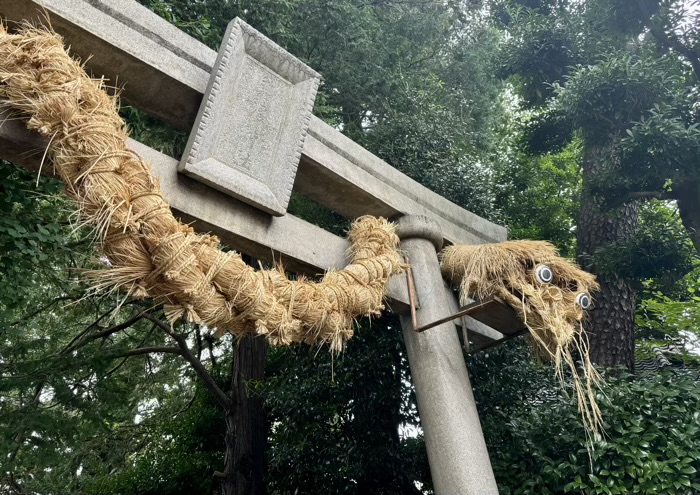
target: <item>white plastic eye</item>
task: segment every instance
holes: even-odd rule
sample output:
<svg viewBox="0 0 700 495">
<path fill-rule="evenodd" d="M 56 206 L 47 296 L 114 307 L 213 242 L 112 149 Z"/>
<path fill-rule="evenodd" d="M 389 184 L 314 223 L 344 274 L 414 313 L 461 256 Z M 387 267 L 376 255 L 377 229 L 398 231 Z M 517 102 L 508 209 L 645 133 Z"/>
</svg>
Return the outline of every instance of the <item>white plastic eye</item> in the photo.
<svg viewBox="0 0 700 495">
<path fill-rule="evenodd" d="M 586 293 L 584 292 L 580 292 L 582 293 L 577 294 L 575 301 L 581 308 L 585 310 L 591 307 L 591 300 L 590 296 Z"/>
<path fill-rule="evenodd" d="M 552 282 L 553 278 L 553 272 L 549 266 L 545 265 L 537 265 L 535 269 L 535 276 L 537 280 L 541 283 L 547 284 Z"/>
</svg>

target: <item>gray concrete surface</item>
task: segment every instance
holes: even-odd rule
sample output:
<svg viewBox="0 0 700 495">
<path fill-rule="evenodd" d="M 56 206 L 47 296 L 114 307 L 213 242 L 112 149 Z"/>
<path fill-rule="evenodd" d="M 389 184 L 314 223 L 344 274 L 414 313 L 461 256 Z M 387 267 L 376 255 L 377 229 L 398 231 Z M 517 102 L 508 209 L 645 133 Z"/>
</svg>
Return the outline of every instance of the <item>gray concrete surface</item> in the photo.
<svg viewBox="0 0 700 495">
<path fill-rule="evenodd" d="M 392 210 L 407 215 L 424 215 L 438 221 L 444 240 L 456 244 L 469 243 L 500 242 L 506 240 L 508 231 L 503 227 L 487 221 L 444 198 L 407 176 L 316 117 L 312 117 L 301 162 L 310 169 L 308 173 L 310 177 L 323 172 L 318 168 L 324 168 L 353 186 L 345 188 L 345 194 L 339 197 L 320 196 L 324 201 L 333 203 L 331 207 L 350 216 L 356 216 L 362 213 L 368 195 L 384 203 L 388 209 L 380 214 L 390 217 Z M 305 179 L 297 180 L 299 190 L 311 196 L 316 196 L 310 189 L 315 185 L 314 181 Z M 313 168 L 312 163 L 322 164 Z"/>
<path fill-rule="evenodd" d="M 320 79 L 317 73 L 241 20 L 236 18 L 229 25 L 179 168 L 184 173 L 275 216 L 280 216 L 286 213 Z"/>
<path fill-rule="evenodd" d="M 454 320 L 421 333 L 414 332 L 410 315 L 400 317 L 424 435 L 433 484 L 437 495 L 485 495 L 498 493 L 482 431 Z M 403 217 L 398 223 L 397 231 L 402 240 L 401 246 L 410 260 L 420 307 L 417 312 L 418 325 L 426 324 L 448 315 L 452 309 L 450 302 L 451 293 L 442 279 L 436 254 L 435 235 L 439 236 L 439 224 L 425 217 Z"/>
</svg>

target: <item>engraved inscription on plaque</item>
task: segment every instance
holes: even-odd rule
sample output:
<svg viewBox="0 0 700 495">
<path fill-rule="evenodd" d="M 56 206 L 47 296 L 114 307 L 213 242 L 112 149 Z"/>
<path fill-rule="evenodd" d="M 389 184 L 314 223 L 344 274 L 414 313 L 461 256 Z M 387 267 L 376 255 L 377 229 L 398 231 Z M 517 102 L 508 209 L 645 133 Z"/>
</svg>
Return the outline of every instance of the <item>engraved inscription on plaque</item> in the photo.
<svg viewBox="0 0 700 495">
<path fill-rule="evenodd" d="M 223 40 L 215 66 L 184 155 L 179 167 L 180 171 L 215 188 L 274 215 L 281 216 L 286 212 L 320 78 L 316 72 L 239 19 L 230 23 Z"/>
</svg>

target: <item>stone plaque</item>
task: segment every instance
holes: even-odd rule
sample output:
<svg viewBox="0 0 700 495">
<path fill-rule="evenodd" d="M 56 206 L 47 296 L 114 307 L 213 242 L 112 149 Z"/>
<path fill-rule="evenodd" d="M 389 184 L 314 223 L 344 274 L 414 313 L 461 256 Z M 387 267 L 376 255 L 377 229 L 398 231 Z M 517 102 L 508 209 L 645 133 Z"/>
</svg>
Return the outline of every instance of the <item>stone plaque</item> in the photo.
<svg viewBox="0 0 700 495">
<path fill-rule="evenodd" d="M 273 215 L 280 216 L 286 213 L 320 78 L 317 73 L 237 17 L 229 25 L 223 40 L 214 69 L 179 168 L 181 172 Z"/>
</svg>

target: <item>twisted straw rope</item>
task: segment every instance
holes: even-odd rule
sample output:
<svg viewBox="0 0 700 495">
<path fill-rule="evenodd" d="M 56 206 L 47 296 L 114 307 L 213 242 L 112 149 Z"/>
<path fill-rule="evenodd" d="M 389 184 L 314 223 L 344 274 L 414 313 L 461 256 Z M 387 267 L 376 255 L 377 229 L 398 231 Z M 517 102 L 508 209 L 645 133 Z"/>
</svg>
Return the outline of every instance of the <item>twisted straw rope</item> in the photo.
<svg viewBox="0 0 700 495">
<path fill-rule="evenodd" d="M 336 351 L 351 337 L 354 317 L 379 313 L 389 276 L 402 270 L 401 260 L 397 252 L 398 241 L 393 225 L 380 218 L 362 217 L 353 224 L 349 232 L 351 263 L 343 270 L 327 273 L 319 284 L 301 280 L 291 281 L 279 270 L 257 271 L 246 265 L 237 253 L 219 251 L 216 237 L 197 234 L 174 218 L 147 163 L 126 147 L 127 130 L 117 112 L 116 101 L 103 91 L 103 82 L 89 79 L 81 66 L 66 53 L 62 39 L 54 33 L 26 25 L 14 35 L 0 27 L 0 99 L 26 119 L 27 127 L 49 139 L 48 153 L 69 194 L 77 201 L 81 215 L 94 226 L 104 253 L 112 266 L 99 283 L 106 287 L 122 287 L 135 297 L 151 297 L 165 305 L 166 314 L 172 322 L 180 317 L 239 335 L 250 332 L 265 335 L 272 344 L 289 344 L 293 342 L 328 343 Z"/>
</svg>

